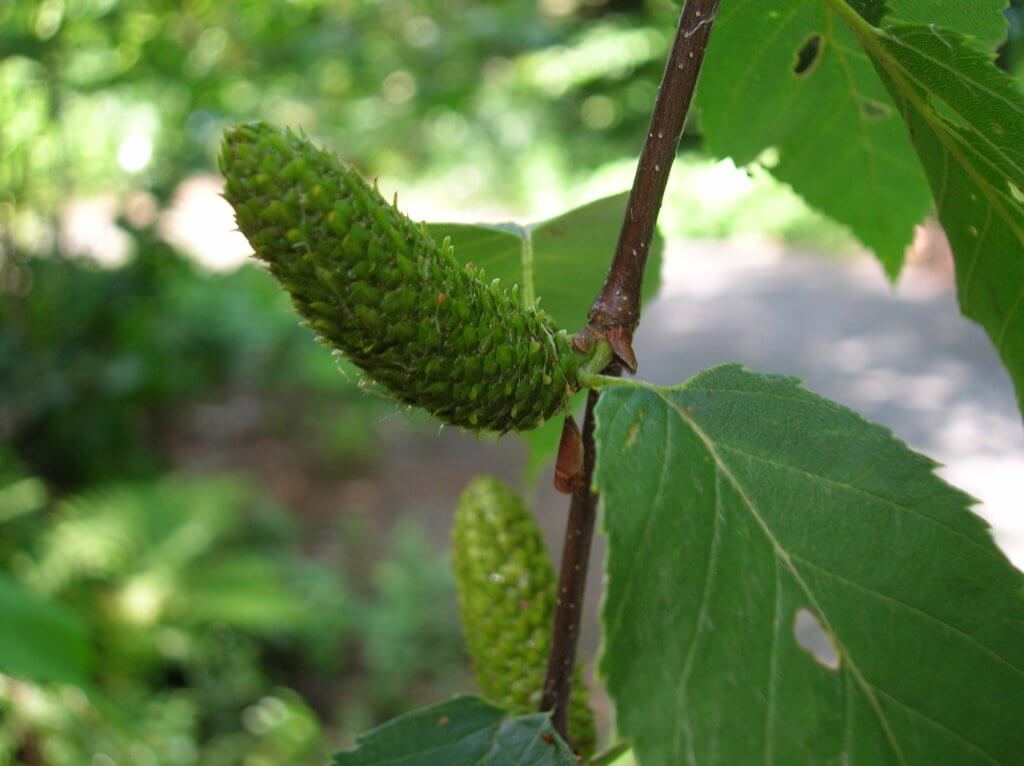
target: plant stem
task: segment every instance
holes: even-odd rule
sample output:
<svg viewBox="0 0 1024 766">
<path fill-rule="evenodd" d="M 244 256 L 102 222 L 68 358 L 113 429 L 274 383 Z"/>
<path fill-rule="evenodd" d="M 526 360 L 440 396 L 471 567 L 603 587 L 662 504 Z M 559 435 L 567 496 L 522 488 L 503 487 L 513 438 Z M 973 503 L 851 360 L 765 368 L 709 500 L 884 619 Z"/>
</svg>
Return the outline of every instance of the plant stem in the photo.
<svg viewBox="0 0 1024 766">
<path fill-rule="evenodd" d="M 614 387 L 620 387 L 636 389 L 646 389 L 656 391 L 661 390 L 659 387 L 647 381 L 636 379 L 622 379 L 617 376 L 601 374 L 588 374 L 584 372 L 580 374 L 580 382 L 588 389 L 597 390 Z"/>
<path fill-rule="evenodd" d="M 615 254 L 605 283 L 589 311 L 590 326 L 602 333 L 623 328 L 631 335 L 639 320 L 643 273 L 667 181 L 694 93 L 720 0 L 687 0 L 679 19 L 677 33 L 664 71 L 646 139 L 641 153 Z M 591 390 L 588 397 L 582 433 L 584 452 L 583 480 L 580 489 L 572 495 L 562 555 L 557 603 L 548 666 L 540 709 L 551 712 L 554 727 L 569 742 L 568 719 L 571 687 L 598 497 L 592 489 L 596 451 L 594 437 L 597 391 Z M 619 366 L 613 363 L 611 373 L 618 374 Z"/>
<path fill-rule="evenodd" d="M 720 0 L 688 0 L 681 13 L 676 38 L 666 66 L 655 104 L 649 129 L 638 163 L 624 221 L 613 260 L 604 285 L 590 309 L 590 322 L 606 329 L 617 327 L 635 328 L 639 321 L 641 288 L 645 265 L 669 175 L 695 91 L 706 48 L 718 11 Z"/>
<path fill-rule="evenodd" d="M 578 489 L 571 496 L 567 525 L 563 546 L 555 613 L 546 679 L 540 707 L 541 711 L 552 711 L 552 721 L 555 728 L 566 741 L 572 742 L 567 727 L 570 694 L 590 554 L 596 517 L 597 495 L 591 489 L 595 459 L 595 443 L 593 437 L 595 425 L 594 410 L 598 396 L 597 391 L 589 391 L 582 433 L 583 443 L 583 477 Z"/>
</svg>

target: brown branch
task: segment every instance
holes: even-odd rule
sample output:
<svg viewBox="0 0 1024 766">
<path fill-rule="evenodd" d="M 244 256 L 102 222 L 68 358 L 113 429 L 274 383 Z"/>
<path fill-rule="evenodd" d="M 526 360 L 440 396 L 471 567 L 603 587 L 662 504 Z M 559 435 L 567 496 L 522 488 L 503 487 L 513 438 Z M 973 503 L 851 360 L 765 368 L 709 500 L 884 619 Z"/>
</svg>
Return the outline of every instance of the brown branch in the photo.
<svg viewBox="0 0 1024 766">
<path fill-rule="evenodd" d="M 608 339 L 617 359 L 610 371 L 616 375 L 623 365 L 635 371 L 635 360 L 631 346 L 632 333 L 639 321 L 643 273 L 668 178 L 695 91 L 706 48 L 721 0 L 687 0 L 680 16 L 677 33 L 666 66 L 653 111 L 649 131 L 641 153 L 613 261 L 603 287 L 589 310 L 589 336 Z M 540 710 L 551 711 L 554 728 L 569 742 L 568 717 L 571 688 L 598 497 L 592 488 L 596 452 L 594 439 L 596 391 L 589 392 L 583 428 L 583 476 L 578 488 L 572 495 L 563 548 L 558 593 L 548 666 Z"/>
<path fill-rule="evenodd" d="M 583 428 L 583 465 L 582 480 L 571 498 L 566 532 L 564 540 L 548 668 L 540 709 L 544 711 L 551 710 L 553 725 L 566 740 L 570 741 L 567 723 L 572 675 L 575 661 L 587 574 L 596 516 L 597 494 L 591 491 L 595 454 L 594 429 L 595 425 L 594 410 L 598 396 L 597 391 L 591 391 L 588 396 Z"/>
<path fill-rule="evenodd" d="M 626 213 L 614 257 L 603 287 L 589 310 L 591 324 L 606 331 L 617 328 L 635 329 L 640 317 L 640 298 L 644 269 L 670 171 L 695 91 L 707 44 L 721 0 L 688 0 L 682 11 L 674 44 L 666 65 L 645 143 L 639 159 Z"/>
</svg>

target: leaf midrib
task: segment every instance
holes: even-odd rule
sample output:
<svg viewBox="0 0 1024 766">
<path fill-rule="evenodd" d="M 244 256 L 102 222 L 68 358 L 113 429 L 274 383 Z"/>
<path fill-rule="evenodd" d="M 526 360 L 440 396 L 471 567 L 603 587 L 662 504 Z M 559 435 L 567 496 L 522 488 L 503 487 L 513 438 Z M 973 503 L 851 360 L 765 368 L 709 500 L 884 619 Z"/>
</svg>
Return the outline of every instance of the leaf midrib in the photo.
<svg viewBox="0 0 1024 766">
<path fill-rule="evenodd" d="M 686 691 L 702 634 L 701 627 L 707 615 L 709 599 L 716 578 L 718 558 L 720 549 L 721 503 L 721 493 L 718 484 L 718 476 L 716 470 L 715 497 L 715 517 L 713 522 L 712 539 L 705 574 L 700 606 L 695 620 L 693 633 L 684 663 L 676 698 L 677 716 L 682 709 L 687 697 Z M 677 757 L 682 753 L 679 740 L 682 733 L 682 729 L 677 727 L 673 744 L 673 751 Z M 663 462 L 667 466 L 667 460 Z"/>
</svg>

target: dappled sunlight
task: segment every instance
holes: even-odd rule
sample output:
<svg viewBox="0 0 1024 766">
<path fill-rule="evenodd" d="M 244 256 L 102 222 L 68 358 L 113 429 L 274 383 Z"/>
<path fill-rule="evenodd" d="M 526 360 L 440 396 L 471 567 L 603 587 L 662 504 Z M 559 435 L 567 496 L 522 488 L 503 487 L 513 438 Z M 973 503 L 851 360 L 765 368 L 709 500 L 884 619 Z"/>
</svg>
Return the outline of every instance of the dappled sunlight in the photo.
<svg viewBox="0 0 1024 766">
<path fill-rule="evenodd" d="M 985 454 L 952 456 L 944 460 L 945 465 L 937 471 L 948 481 L 981 501 L 975 510 L 991 524 L 996 540 L 1017 568 L 1024 569 L 1024 521 L 1021 510 L 1024 505 L 1022 501 L 1021 478 L 1024 474 L 1024 448 L 1019 447 L 1000 454 Z"/>
<path fill-rule="evenodd" d="M 118 201 L 112 196 L 91 198 L 70 200 L 62 209 L 62 247 L 65 252 L 77 253 L 92 259 L 100 265 L 111 268 L 123 265 L 133 253 L 133 241 L 115 222 L 119 206 Z"/>
<path fill-rule="evenodd" d="M 230 206 L 222 197 L 223 181 L 218 176 L 204 175 L 189 179 L 179 186 L 170 207 L 161 217 L 160 230 L 163 236 L 210 271 L 231 271 L 247 260 L 253 250 L 234 224 L 234 214 Z"/>
</svg>

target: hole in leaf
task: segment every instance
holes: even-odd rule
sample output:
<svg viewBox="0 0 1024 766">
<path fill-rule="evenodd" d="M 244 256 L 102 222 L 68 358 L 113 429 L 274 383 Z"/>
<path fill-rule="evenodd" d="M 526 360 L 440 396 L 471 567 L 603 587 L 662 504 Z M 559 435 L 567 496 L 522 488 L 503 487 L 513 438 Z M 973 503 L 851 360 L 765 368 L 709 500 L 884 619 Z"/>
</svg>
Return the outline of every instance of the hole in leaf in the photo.
<svg viewBox="0 0 1024 766">
<path fill-rule="evenodd" d="M 812 656 L 818 663 L 831 670 L 837 670 L 840 666 L 840 657 L 831 636 L 825 629 L 817 617 L 809 609 L 801 608 L 796 613 L 793 627 L 794 637 L 798 645 Z"/>
<path fill-rule="evenodd" d="M 870 120 L 874 120 L 878 121 L 886 119 L 892 116 L 892 110 L 888 105 L 878 101 L 870 99 L 866 99 L 861 102 L 861 108 L 864 115 Z"/>
<path fill-rule="evenodd" d="M 814 69 L 820 61 L 824 51 L 824 41 L 820 34 L 812 34 L 807 39 L 797 54 L 793 69 L 795 75 L 799 77 L 805 77 L 812 73 Z"/>
</svg>

